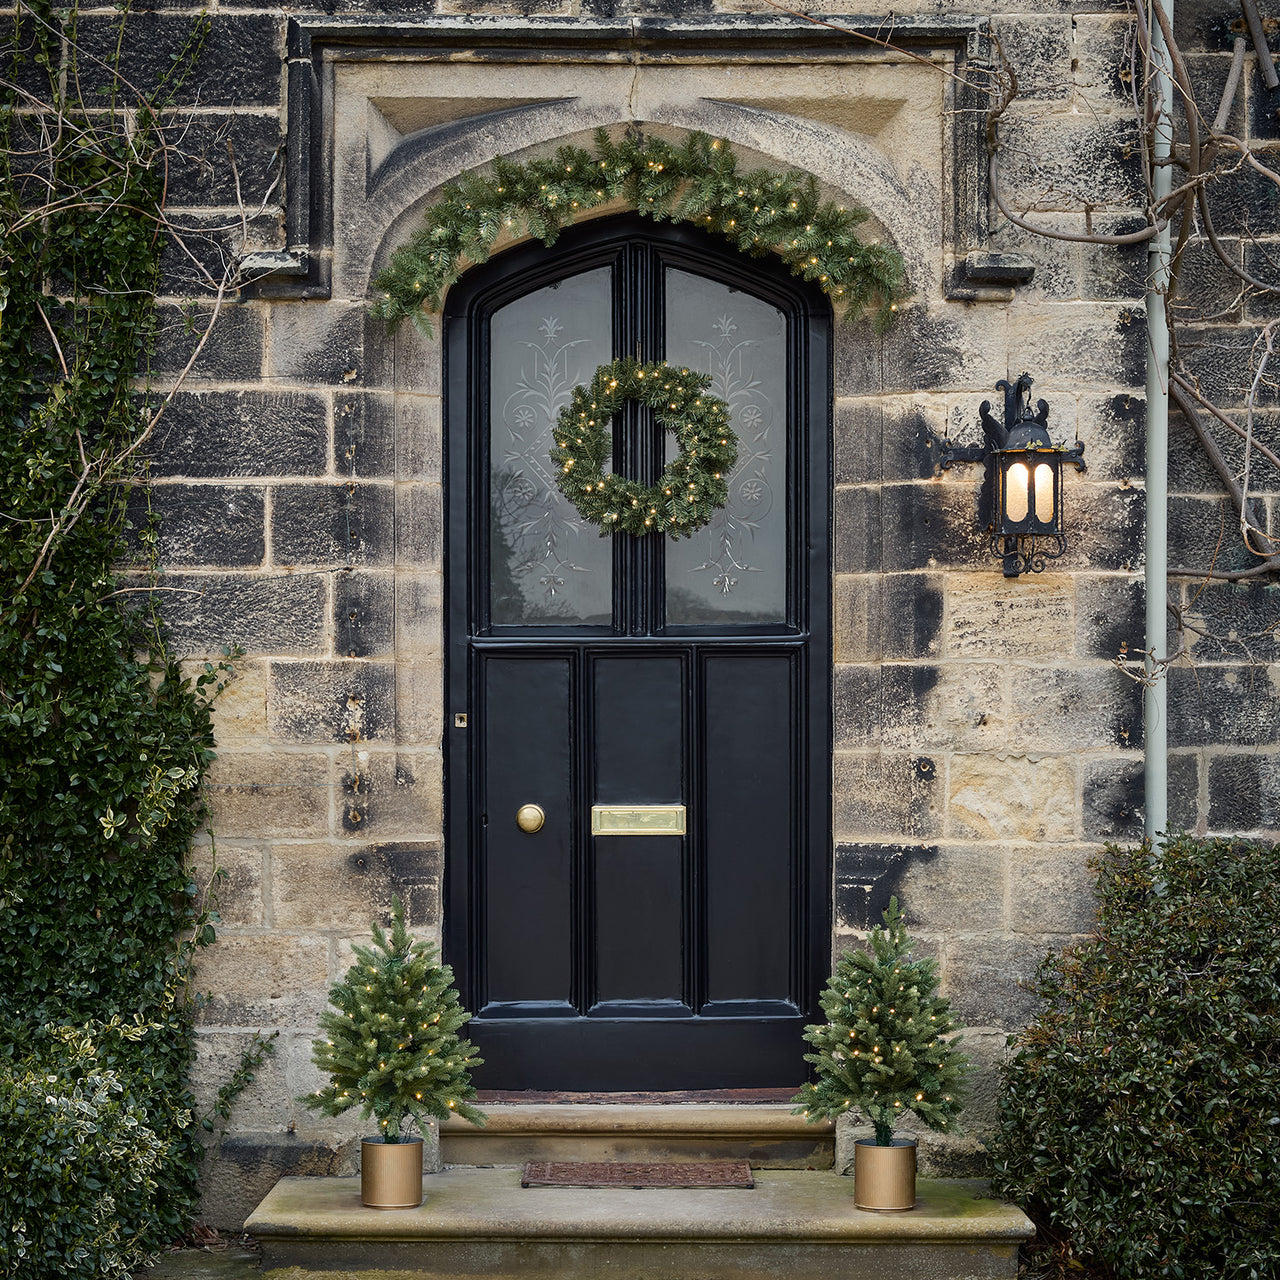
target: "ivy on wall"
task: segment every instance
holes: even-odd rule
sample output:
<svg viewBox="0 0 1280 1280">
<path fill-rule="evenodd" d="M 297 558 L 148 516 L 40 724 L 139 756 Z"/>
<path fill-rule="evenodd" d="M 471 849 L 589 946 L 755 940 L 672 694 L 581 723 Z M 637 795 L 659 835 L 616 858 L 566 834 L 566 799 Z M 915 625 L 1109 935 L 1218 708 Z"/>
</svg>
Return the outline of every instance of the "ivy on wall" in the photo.
<svg viewBox="0 0 1280 1280">
<path fill-rule="evenodd" d="M 443 187 L 440 199 L 427 210 L 424 225 L 396 253 L 374 284 L 387 295 L 374 306 L 375 313 L 394 324 L 407 317 L 428 336 L 432 330 L 426 313 L 439 311 L 445 291 L 467 265 L 486 261 L 500 235 L 528 233 L 551 246 L 562 228 L 592 210 L 619 200 L 654 220 L 686 221 L 724 237 L 750 256 L 779 255 L 795 274 L 814 282 L 851 317 L 873 309 L 882 328 L 906 291 L 902 256 L 891 247 L 862 241 L 856 229 L 868 216 L 865 210 L 821 200 L 814 177 L 794 171 L 780 174 L 762 168 L 739 174 L 736 156 L 726 141 L 691 132 L 680 146 L 630 129 L 617 142 L 599 128 L 593 150 L 563 145 L 552 156 L 519 163 L 499 157 L 485 174 L 469 173 Z"/>
<path fill-rule="evenodd" d="M 118 573 L 126 547 L 125 500 L 153 414 L 138 384 L 151 350 L 162 235 L 165 144 L 155 111 L 198 53 L 201 27 L 150 100 L 90 110 L 72 96 L 82 77 L 67 62 L 77 15 L 36 6 L 20 9 L 9 65 L 0 68 L 0 485 L 6 500 L 0 535 L 0 938 L 0 1071 L 21 1080 L 34 1062 L 73 1089 L 76 1081 L 111 1072 L 159 1138 L 154 1190 L 132 1207 L 128 1235 L 138 1256 L 180 1234 L 193 1204 L 200 1148 L 187 1080 L 195 1039 L 186 987 L 194 951 L 213 940 L 213 920 L 186 866 L 187 850 L 204 817 L 198 786 L 214 751 L 209 703 L 221 673 L 212 665 L 192 684 L 167 649 L 148 580 Z M 7 1184 L 0 1226 L 19 1231 L 27 1190 Z M 31 1251 L 16 1275 L 50 1275 Z M 35 1207 L 25 1216 L 51 1233 L 57 1223 Z M 65 1050 L 71 1028 L 92 1059 Z M 107 1271 L 86 1249 L 82 1265 Z"/>
</svg>

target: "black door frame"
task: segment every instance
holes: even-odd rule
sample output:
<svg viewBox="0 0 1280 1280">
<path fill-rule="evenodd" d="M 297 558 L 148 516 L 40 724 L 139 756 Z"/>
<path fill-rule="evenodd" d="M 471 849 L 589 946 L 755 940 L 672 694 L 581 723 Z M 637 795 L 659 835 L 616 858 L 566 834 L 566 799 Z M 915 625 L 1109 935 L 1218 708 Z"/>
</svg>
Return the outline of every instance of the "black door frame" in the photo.
<svg viewBox="0 0 1280 1280">
<path fill-rule="evenodd" d="M 808 731 L 802 741 L 797 794 L 805 812 L 806 841 L 795 873 L 803 878 L 798 899 L 799 972 L 793 984 L 805 1021 L 819 1016 L 818 993 L 829 969 L 831 926 L 831 560 L 831 311 L 826 299 L 772 258 L 751 259 L 694 227 L 625 215 L 566 230 L 552 251 L 539 243 L 524 244 L 466 275 L 449 293 L 444 313 L 445 589 L 445 955 L 455 969 L 464 1003 L 474 1009 L 480 993 L 471 945 L 479 927 L 474 822 L 479 811 L 474 675 L 466 659 L 473 617 L 480 617 L 490 647 L 519 646 L 533 635 L 553 643 L 557 627 L 503 628 L 495 639 L 488 625 L 488 593 L 477 600 L 478 587 L 487 580 L 487 530 L 473 531 L 471 510 L 479 468 L 487 464 L 487 441 L 474 426 L 487 421 L 488 315 L 512 299 L 569 275 L 614 261 L 624 241 L 645 241 L 676 267 L 698 271 L 776 303 L 787 317 L 790 376 L 798 410 L 794 420 L 809 423 L 805 450 L 793 449 L 788 481 L 794 509 L 787 628 L 800 623 L 809 631 L 805 705 Z M 644 600 L 618 598 L 620 575 L 615 574 L 615 603 L 634 628 L 648 625 Z M 627 540 L 614 555 L 642 558 L 653 553 L 646 540 Z M 657 649 L 682 642 L 681 627 L 640 641 Z M 731 643 L 742 628 L 726 627 L 721 643 Z M 660 353 L 641 348 L 640 357 L 654 360 Z M 713 636 L 714 628 L 697 628 L 699 635 Z M 796 1057 L 796 1084 L 804 1066 Z M 624 335 L 614 332 L 615 352 Z M 670 1083 L 661 1087 L 708 1087 Z"/>
</svg>

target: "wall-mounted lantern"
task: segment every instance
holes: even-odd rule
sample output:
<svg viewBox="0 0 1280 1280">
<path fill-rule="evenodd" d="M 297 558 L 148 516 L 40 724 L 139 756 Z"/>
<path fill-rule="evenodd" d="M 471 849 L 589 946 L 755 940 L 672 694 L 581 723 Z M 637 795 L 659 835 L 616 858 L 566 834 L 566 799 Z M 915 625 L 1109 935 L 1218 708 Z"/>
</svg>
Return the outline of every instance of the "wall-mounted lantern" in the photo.
<svg viewBox="0 0 1280 1280">
<path fill-rule="evenodd" d="M 1046 560 L 1061 557 L 1066 548 L 1062 510 L 1062 469 L 1068 461 L 1084 472 L 1083 443 L 1078 440 L 1069 448 L 1053 444 L 1047 429 L 1048 404 L 1041 398 L 1032 412 L 1029 394 L 1033 379 L 1024 372 L 1015 382 L 999 381 L 996 386 L 1004 391 L 1004 423 L 992 416 L 989 400 L 980 405 L 980 418 L 986 443 L 961 447 L 931 433 L 931 445 L 938 449 L 938 465 L 945 470 L 958 461 L 984 461 L 986 469 L 979 516 L 990 532 L 992 554 L 1001 560 L 1006 578 L 1044 570 Z"/>
</svg>

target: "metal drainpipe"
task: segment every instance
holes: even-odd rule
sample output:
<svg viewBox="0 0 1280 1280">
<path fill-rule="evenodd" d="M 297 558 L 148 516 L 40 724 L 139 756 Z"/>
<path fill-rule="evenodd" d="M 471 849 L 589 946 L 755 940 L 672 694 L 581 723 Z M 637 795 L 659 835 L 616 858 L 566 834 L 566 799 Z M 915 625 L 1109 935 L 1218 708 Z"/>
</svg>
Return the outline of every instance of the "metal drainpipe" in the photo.
<svg viewBox="0 0 1280 1280">
<path fill-rule="evenodd" d="M 1167 227 L 1150 242 L 1146 310 L 1148 332 L 1146 466 L 1146 664 L 1149 675 L 1153 674 L 1155 663 L 1167 656 L 1167 517 L 1168 495 L 1169 336 L 1164 301 L 1170 277 L 1171 229 Z M 1162 673 L 1145 687 L 1144 708 L 1145 799 L 1146 835 L 1153 839 L 1167 832 L 1168 775 L 1167 718 L 1167 680 Z M 1173 147 L 1173 83 L 1166 45 L 1159 25 L 1153 15 L 1151 42 L 1154 60 L 1153 91 L 1159 110 L 1153 142 L 1153 194 L 1157 207 L 1172 189 L 1172 168 L 1167 162 Z M 1151 0 L 1162 8 L 1172 25 L 1174 0 Z"/>
</svg>

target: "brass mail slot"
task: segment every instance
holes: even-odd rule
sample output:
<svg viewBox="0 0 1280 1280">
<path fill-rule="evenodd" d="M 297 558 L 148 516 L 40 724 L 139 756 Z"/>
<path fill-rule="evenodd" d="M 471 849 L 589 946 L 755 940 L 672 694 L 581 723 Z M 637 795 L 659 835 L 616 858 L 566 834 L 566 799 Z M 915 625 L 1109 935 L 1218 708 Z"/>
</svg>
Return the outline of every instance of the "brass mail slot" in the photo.
<svg viewBox="0 0 1280 1280">
<path fill-rule="evenodd" d="M 684 835 L 686 830 L 686 811 L 684 805 L 597 806 L 592 807 L 592 835 Z"/>
</svg>

